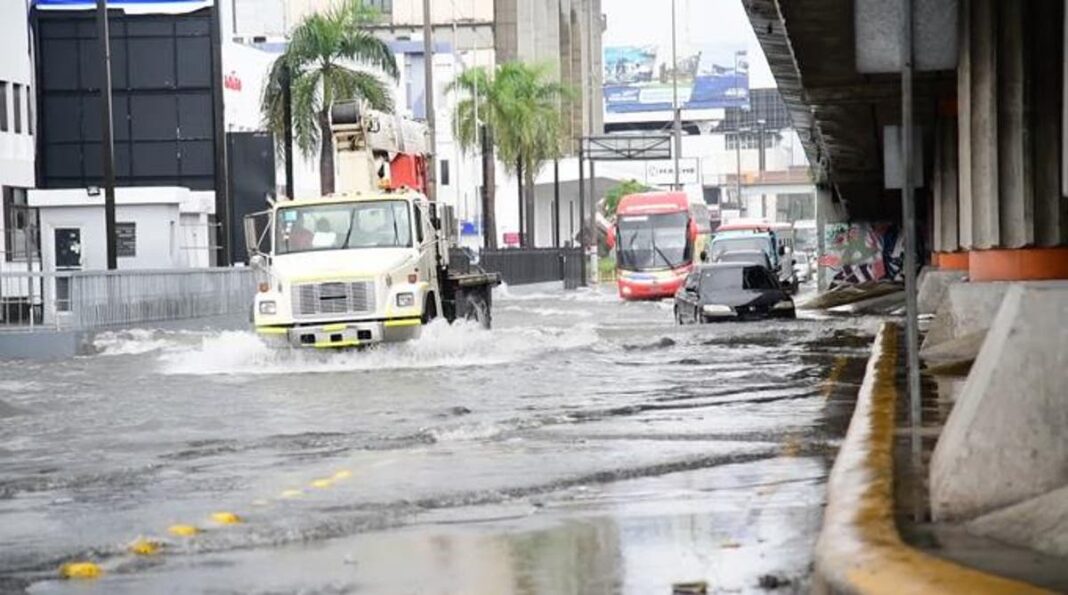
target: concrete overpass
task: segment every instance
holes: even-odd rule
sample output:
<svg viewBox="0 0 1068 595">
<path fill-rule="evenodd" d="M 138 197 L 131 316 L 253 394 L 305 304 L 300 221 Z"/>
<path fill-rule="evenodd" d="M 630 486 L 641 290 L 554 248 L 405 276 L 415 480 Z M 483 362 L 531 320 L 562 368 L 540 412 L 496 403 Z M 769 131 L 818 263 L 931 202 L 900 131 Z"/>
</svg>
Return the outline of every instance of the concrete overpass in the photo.
<svg viewBox="0 0 1068 595">
<path fill-rule="evenodd" d="M 1068 139 L 1065 134 L 1065 0 L 957 0 L 957 67 L 949 71 L 917 74 L 914 100 L 925 183 L 917 191 L 921 259 L 931 264 L 920 287 L 921 311 L 936 314 L 921 354 L 928 363 L 951 360 L 969 370 L 930 462 L 930 502 L 933 519 L 961 522 L 972 531 L 1058 556 L 1068 556 L 1068 539 L 1052 528 L 1068 524 L 1068 444 L 1063 433 L 1068 414 L 1065 386 L 1068 376 L 1068 242 Z M 857 72 L 855 53 L 855 0 L 742 0 L 817 176 L 823 195 L 848 221 L 900 220 L 900 193 L 883 189 L 883 126 L 901 123 L 898 75 L 864 75 Z"/>
</svg>

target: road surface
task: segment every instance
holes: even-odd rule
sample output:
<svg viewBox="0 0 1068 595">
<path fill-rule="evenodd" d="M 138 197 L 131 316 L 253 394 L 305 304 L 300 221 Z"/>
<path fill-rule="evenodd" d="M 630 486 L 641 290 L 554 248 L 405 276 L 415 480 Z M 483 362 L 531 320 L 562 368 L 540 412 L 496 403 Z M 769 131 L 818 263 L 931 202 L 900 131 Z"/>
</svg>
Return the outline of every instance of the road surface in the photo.
<svg viewBox="0 0 1068 595">
<path fill-rule="evenodd" d="M 710 592 L 806 591 L 831 459 L 845 428 L 877 320 L 808 317 L 795 321 L 674 327 L 669 303 L 620 303 L 610 288 L 571 292 L 540 288 L 504 288 L 496 298 L 494 331 L 434 323 L 420 341 L 363 352 L 325 353 L 272 351 L 246 330 L 132 330 L 97 337 L 98 354 L 57 363 L 0 362 L 0 590 L 39 593 L 392 593 L 523 594 L 670 593 L 673 583 L 705 581 Z M 91 582 L 57 580 L 61 563 L 93 559 L 104 572 Z M 138 556 L 126 550 L 139 537 L 161 545 L 156 555 Z M 198 528 L 192 537 L 167 533 L 176 523 Z M 234 513 L 242 522 L 230 525 L 220 512 Z"/>
</svg>

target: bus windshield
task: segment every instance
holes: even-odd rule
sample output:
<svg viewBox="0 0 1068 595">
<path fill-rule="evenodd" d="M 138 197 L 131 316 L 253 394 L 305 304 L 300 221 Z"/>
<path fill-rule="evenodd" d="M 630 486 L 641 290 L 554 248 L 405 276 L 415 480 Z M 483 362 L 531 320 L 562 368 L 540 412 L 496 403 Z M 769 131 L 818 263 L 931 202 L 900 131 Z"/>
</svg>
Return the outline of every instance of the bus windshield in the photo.
<svg viewBox="0 0 1068 595">
<path fill-rule="evenodd" d="M 689 217 L 687 212 L 676 213 L 620 216 L 617 226 L 618 239 L 617 248 L 617 261 L 620 269 L 635 271 L 675 268 L 688 263 L 691 249 L 688 234 Z"/>
<path fill-rule="evenodd" d="M 301 252 L 344 249 L 410 247 L 412 238 L 408 202 L 398 200 L 383 200 L 306 206 L 282 207 L 277 210 L 275 253 L 281 255 Z"/>
</svg>

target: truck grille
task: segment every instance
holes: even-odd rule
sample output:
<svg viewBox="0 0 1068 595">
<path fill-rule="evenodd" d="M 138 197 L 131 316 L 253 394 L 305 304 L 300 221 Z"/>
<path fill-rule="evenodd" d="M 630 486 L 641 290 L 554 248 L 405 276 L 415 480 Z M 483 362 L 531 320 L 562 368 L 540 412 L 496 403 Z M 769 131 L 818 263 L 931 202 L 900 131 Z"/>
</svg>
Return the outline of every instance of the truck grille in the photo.
<svg viewBox="0 0 1068 595">
<path fill-rule="evenodd" d="M 292 287 L 292 295 L 295 317 L 300 318 L 327 315 L 371 312 L 375 309 L 374 286 L 372 282 L 362 281 L 358 282 L 335 282 L 300 284 Z"/>
</svg>

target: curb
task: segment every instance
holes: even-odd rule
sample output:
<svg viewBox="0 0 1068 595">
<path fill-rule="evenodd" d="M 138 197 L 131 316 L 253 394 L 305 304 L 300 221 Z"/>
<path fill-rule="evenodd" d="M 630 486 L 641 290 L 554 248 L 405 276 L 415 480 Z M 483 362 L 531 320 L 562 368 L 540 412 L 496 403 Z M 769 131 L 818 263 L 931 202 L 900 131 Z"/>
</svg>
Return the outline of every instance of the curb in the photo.
<svg viewBox="0 0 1068 595">
<path fill-rule="evenodd" d="M 894 478 L 893 461 L 895 423 L 898 328 L 892 323 L 884 323 L 875 339 L 852 419 L 829 478 L 827 507 L 815 554 L 814 592 L 836 594 L 923 593 L 1018 594 L 1049 593 L 1032 585 L 988 574 L 926 554 L 905 544 L 898 533 L 894 518 L 893 485 Z"/>
</svg>

